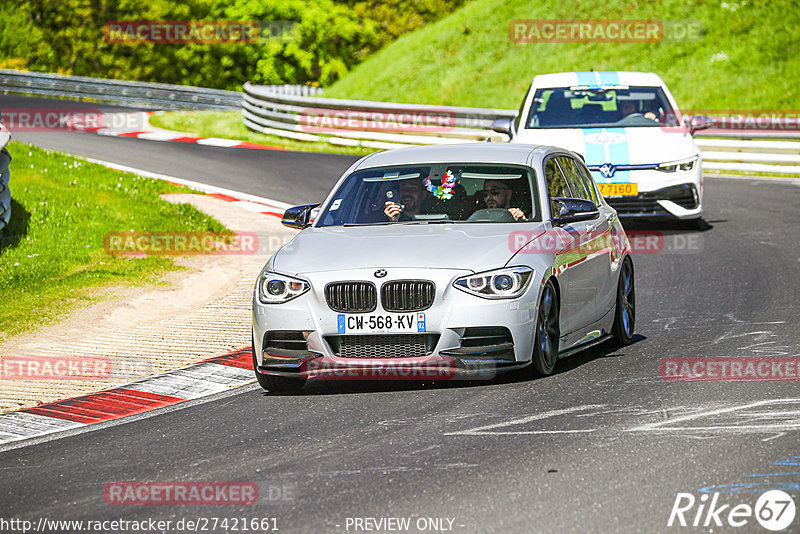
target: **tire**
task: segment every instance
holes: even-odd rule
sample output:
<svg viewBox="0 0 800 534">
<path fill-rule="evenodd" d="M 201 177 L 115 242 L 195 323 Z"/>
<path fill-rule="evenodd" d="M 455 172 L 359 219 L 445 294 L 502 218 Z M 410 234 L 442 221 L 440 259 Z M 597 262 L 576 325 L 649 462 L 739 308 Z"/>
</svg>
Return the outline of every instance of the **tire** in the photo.
<svg viewBox="0 0 800 534">
<path fill-rule="evenodd" d="M 534 344 L 531 364 L 528 368 L 530 377 L 543 377 L 551 375 L 556 365 L 558 358 L 560 331 L 559 324 L 559 304 L 558 295 L 552 281 L 548 280 L 544 287 L 537 311 L 537 321 L 535 329 Z"/>
<path fill-rule="evenodd" d="M 612 329 L 612 335 L 615 343 L 619 346 L 626 346 L 631 343 L 635 327 L 635 284 L 633 262 L 627 257 L 623 262 L 620 272 L 618 284 L 614 321 Z"/>
<path fill-rule="evenodd" d="M 251 350 L 253 362 L 253 366 L 256 377 L 259 384 L 263 389 L 275 393 L 290 393 L 299 391 L 305 383 L 305 379 L 298 379 L 269 375 L 258 372 L 257 367 L 257 362 L 254 347 L 254 343 L 251 343 Z"/>
</svg>

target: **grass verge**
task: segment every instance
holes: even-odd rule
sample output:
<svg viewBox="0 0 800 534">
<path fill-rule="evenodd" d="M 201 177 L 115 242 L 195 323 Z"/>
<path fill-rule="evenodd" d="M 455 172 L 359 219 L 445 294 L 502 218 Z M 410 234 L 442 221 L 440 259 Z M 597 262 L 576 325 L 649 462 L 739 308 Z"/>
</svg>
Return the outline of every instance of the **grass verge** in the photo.
<svg viewBox="0 0 800 534">
<path fill-rule="evenodd" d="M 150 116 L 150 123 L 157 127 L 180 132 L 189 132 L 200 137 L 215 137 L 231 139 L 282 147 L 288 150 L 351 155 L 367 155 L 377 150 L 360 147 L 347 147 L 329 144 L 324 142 L 311 142 L 286 139 L 276 136 L 263 134 L 249 130 L 242 121 L 241 111 L 192 111 L 190 112 L 167 112 Z"/>
<path fill-rule="evenodd" d="M 167 203 L 158 196 L 163 193 L 187 192 L 187 189 L 164 182 L 113 170 L 77 159 L 67 154 L 49 151 L 13 141 L 7 146 L 12 156 L 11 171 L 12 217 L 0 240 L 0 341 L 42 325 L 54 323 L 71 310 L 100 300 L 98 288 L 114 284 L 142 285 L 156 283 L 160 275 L 179 268 L 170 258 L 152 255 L 144 257 L 120 256 L 113 257 L 104 250 L 104 236 L 110 232 L 226 231 L 219 222 L 188 205 Z"/>
<path fill-rule="evenodd" d="M 408 34 L 373 55 L 323 93 L 324 97 L 430 104 L 517 109 L 534 75 L 541 73 L 598 70 L 626 70 L 656 72 L 665 80 L 681 109 L 711 110 L 798 109 L 800 101 L 796 80 L 800 78 L 800 42 L 795 38 L 800 13 L 794 0 L 757 1 L 667 0 L 660 2 L 631 2 L 627 0 L 592 0 L 581 2 L 531 2 L 527 0 L 474 0 L 447 17 Z M 513 41 L 508 34 L 513 20 L 659 20 L 665 28 L 665 38 L 658 42 L 545 42 L 524 44 Z"/>
</svg>

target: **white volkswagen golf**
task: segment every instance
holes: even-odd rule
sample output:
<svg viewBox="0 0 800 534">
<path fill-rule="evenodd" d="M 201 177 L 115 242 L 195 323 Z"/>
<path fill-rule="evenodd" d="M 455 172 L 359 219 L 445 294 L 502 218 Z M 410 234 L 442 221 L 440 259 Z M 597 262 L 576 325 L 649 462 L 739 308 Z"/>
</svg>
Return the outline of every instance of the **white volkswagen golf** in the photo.
<svg viewBox="0 0 800 534">
<path fill-rule="evenodd" d="M 621 217 L 637 217 L 690 221 L 697 226 L 701 224 L 703 188 L 701 154 L 692 137 L 695 131 L 711 126 L 712 122 L 706 117 L 683 118 L 663 79 L 652 73 L 630 72 L 601 72 L 592 71 L 536 75 L 515 120 L 501 119 L 495 122 L 492 129 L 511 135 L 511 143 L 546 144 L 560 146 L 581 154 L 605 198 Z"/>
</svg>

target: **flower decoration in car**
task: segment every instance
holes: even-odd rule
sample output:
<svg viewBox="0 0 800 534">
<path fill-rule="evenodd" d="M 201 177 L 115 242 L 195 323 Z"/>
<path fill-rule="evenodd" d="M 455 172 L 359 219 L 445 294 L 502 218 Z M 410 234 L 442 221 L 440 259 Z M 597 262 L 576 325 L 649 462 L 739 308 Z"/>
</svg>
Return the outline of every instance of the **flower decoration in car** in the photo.
<svg viewBox="0 0 800 534">
<path fill-rule="evenodd" d="M 437 186 L 433 185 L 429 176 L 426 178 L 424 183 L 427 190 L 437 198 L 442 199 L 449 199 L 453 197 L 452 192 L 456 182 L 456 179 L 451 170 L 448 170 L 443 176 L 441 185 Z"/>
</svg>

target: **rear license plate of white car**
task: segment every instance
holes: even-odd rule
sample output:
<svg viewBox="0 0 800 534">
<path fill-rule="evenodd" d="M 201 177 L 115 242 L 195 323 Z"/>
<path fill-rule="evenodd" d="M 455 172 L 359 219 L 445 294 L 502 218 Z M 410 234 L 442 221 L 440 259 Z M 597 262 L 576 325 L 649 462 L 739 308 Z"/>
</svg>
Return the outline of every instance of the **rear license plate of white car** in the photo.
<svg viewBox="0 0 800 534">
<path fill-rule="evenodd" d="M 339 334 L 352 333 L 426 333 L 426 322 L 425 313 L 416 312 L 412 313 L 358 314 L 337 314 L 337 328 Z"/>
<path fill-rule="evenodd" d="M 638 193 L 638 188 L 636 183 L 607 183 L 603 184 L 597 184 L 603 196 L 636 196 Z"/>
</svg>

